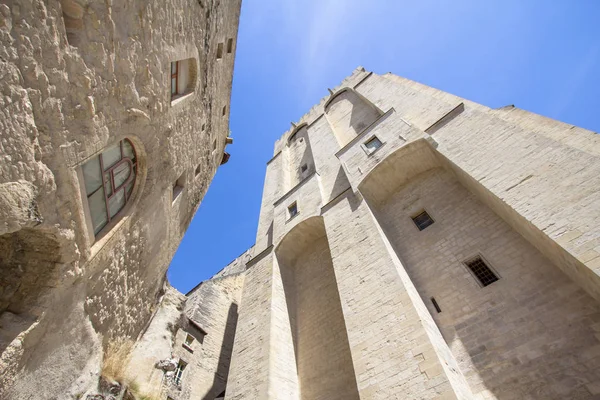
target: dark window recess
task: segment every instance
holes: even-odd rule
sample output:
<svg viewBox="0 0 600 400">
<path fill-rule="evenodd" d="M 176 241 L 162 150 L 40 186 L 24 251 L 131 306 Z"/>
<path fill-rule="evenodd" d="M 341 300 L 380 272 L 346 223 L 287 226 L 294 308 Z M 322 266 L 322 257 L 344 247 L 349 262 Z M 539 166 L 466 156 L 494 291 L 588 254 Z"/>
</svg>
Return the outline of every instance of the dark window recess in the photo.
<svg viewBox="0 0 600 400">
<path fill-rule="evenodd" d="M 421 231 L 423 230 L 434 223 L 433 219 L 432 219 L 426 211 L 424 211 L 413 217 L 412 218 L 413 221 L 419 230 Z"/>
<path fill-rule="evenodd" d="M 227 53 L 232 53 L 233 47 L 233 40 L 231 37 L 229 40 L 228 38 L 227 45 Z"/>
<path fill-rule="evenodd" d="M 382 142 L 375 136 L 370 139 L 364 144 L 368 151 L 372 153 L 373 152 L 382 146 Z"/>
<path fill-rule="evenodd" d="M 213 151 L 216 150 L 217 146 L 217 143 L 216 138 L 213 142 Z"/>
<path fill-rule="evenodd" d="M 200 174 L 201 170 L 201 165 L 198 165 L 195 170 L 195 176 L 198 176 Z"/>
<path fill-rule="evenodd" d="M 226 114 L 227 106 L 224 106 L 222 110 L 222 116 L 225 116 Z"/>
<path fill-rule="evenodd" d="M 295 201 L 293 204 L 288 207 L 289 217 L 290 218 L 294 217 L 298 213 L 297 204 Z"/>
<path fill-rule="evenodd" d="M 495 274 L 483 260 L 480 256 L 465 262 L 466 265 L 480 282 L 483 287 L 487 286 L 494 282 L 499 280 L 498 276 Z"/>
<path fill-rule="evenodd" d="M 223 43 L 218 43 L 217 50 L 216 58 L 219 59 L 221 59 L 223 55 Z"/>
<path fill-rule="evenodd" d="M 438 313 L 442 313 L 440 312 L 442 311 L 437 302 L 435 298 L 433 297 L 431 297 L 431 301 L 433 305 Z"/>
<path fill-rule="evenodd" d="M 301 166 L 301 172 L 305 172 L 307 169 L 307 164 L 305 164 Z"/>
<path fill-rule="evenodd" d="M 172 201 L 174 202 L 183 191 L 185 184 L 185 175 L 181 175 L 173 185 L 172 190 Z"/>
</svg>

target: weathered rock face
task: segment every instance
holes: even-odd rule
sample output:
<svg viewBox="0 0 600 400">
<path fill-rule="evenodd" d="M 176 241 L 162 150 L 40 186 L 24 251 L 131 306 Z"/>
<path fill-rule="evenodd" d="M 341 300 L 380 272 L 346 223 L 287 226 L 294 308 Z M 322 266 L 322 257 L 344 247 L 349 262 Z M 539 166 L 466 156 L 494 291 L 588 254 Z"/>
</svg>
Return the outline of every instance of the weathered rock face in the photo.
<svg viewBox="0 0 600 400">
<path fill-rule="evenodd" d="M 150 319 L 168 264 L 221 161 L 228 131 L 228 113 L 240 1 L 176 0 L 168 3 L 133 0 L 98 2 L 88 0 L 8 1 L 0 5 L 0 352 L 0 398 L 50 398 L 80 394 L 96 380 L 100 369 L 103 347 L 116 338 L 138 336 Z M 82 165 L 125 138 L 135 146 L 137 177 L 126 205 L 96 236 L 92 227 Z M 172 97 L 172 62 L 179 62 L 179 69 Z"/>
</svg>

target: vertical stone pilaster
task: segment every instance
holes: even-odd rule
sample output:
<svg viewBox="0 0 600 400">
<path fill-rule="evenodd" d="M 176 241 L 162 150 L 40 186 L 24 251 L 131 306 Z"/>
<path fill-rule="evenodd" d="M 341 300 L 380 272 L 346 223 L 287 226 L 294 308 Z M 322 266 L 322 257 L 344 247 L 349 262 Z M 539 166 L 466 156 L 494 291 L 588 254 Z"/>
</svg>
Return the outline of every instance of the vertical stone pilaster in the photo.
<svg viewBox="0 0 600 400">
<path fill-rule="evenodd" d="M 404 398 L 443 399 L 470 399 L 472 395 L 468 386 L 440 333 L 395 253 L 364 200 L 348 191 L 339 201 L 325 207 L 323 213 L 341 302 L 360 395 L 362 399 L 387 399 L 401 394 Z"/>
</svg>

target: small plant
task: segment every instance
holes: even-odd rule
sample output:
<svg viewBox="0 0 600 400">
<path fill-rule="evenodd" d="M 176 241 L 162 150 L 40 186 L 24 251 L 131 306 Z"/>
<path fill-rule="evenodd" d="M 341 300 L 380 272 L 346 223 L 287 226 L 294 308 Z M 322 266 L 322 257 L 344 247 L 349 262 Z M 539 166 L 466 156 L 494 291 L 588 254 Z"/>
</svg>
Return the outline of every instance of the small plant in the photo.
<svg viewBox="0 0 600 400">
<path fill-rule="evenodd" d="M 133 347 L 133 340 L 126 338 L 120 338 L 113 341 L 109 342 L 104 353 L 102 369 L 102 376 L 106 377 L 121 383 L 125 381 L 124 373 L 129 360 L 131 351 Z"/>
</svg>

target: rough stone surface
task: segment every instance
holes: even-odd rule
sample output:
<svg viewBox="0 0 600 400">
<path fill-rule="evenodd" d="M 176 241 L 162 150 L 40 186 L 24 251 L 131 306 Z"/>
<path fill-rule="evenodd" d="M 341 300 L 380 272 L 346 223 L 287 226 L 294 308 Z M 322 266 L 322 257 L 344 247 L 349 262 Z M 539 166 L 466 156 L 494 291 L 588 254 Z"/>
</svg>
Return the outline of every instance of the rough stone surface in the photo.
<svg viewBox="0 0 600 400">
<path fill-rule="evenodd" d="M 229 132 L 228 115 L 231 85 L 240 1 L 178 0 L 168 3 L 133 0 L 100 2 L 86 0 L 0 1 L 0 220 L 0 399 L 14 399 L 74 397 L 95 385 L 102 366 L 102 355 L 112 341 L 126 337 L 133 339 L 142 333 L 155 308 L 166 269 L 220 162 Z M 129 138 L 137 151 L 138 173 L 131 199 L 115 221 L 96 238 L 91 230 L 80 166 L 123 138 Z M 171 61 L 192 59 L 186 92 L 172 102 L 170 88 Z M 173 200 L 173 185 L 177 180 L 184 185 L 181 194 Z M 233 47 L 217 58 L 217 50 L 231 39 Z"/>
</svg>

